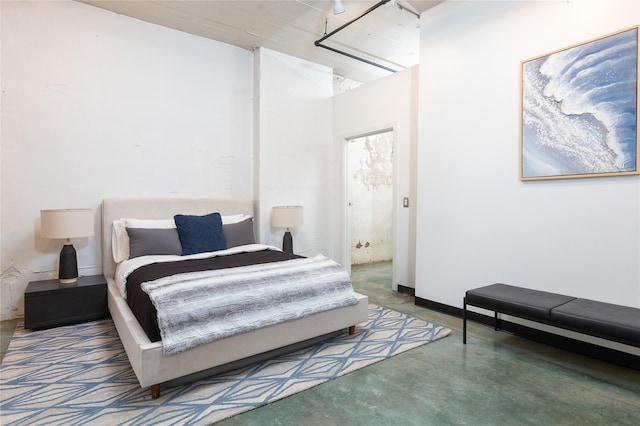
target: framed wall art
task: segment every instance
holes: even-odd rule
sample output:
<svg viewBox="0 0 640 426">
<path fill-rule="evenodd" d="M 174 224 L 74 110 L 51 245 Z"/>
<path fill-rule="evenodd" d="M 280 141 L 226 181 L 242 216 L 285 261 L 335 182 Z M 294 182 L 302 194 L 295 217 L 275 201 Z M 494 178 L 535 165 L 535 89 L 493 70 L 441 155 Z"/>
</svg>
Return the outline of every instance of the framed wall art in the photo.
<svg viewBox="0 0 640 426">
<path fill-rule="evenodd" d="M 626 175 L 639 173 L 638 164 L 638 27 L 634 27 L 521 62 L 521 111 L 520 164 L 521 180 L 529 180 Z"/>
</svg>

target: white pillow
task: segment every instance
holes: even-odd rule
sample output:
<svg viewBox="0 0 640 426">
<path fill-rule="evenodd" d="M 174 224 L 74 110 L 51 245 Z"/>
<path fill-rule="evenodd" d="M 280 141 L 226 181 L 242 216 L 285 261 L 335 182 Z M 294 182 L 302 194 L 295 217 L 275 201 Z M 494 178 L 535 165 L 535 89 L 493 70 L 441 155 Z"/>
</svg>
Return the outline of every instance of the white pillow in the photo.
<svg viewBox="0 0 640 426">
<path fill-rule="evenodd" d="M 251 215 L 239 214 L 235 215 L 221 216 L 222 222 L 223 225 L 228 224 L 232 224 L 241 222 L 244 220 L 252 217 Z"/>
<path fill-rule="evenodd" d="M 112 255 L 115 262 L 119 263 L 129 258 L 129 245 L 128 236 L 126 232 L 125 225 L 125 219 L 117 220 L 112 222 Z"/>
<path fill-rule="evenodd" d="M 165 229 L 176 228 L 175 222 L 173 218 L 169 219 L 154 220 L 148 219 L 124 219 L 127 228 L 132 228 L 157 229 Z"/>
</svg>

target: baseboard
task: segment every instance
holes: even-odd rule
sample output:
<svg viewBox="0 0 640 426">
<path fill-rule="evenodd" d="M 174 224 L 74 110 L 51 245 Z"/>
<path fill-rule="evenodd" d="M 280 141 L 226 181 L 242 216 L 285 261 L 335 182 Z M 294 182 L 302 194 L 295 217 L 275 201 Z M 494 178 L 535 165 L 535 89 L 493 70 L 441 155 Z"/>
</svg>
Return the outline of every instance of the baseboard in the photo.
<svg viewBox="0 0 640 426">
<path fill-rule="evenodd" d="M 507 331 L 520 336 L 534 341 L 595 358 L 623 366 L 631 369 L 640 370 L 640 357 L 632 354 L 563 336 L 504 320 L 500 320 L 500 331 Z M 416 297 L 414 303 L 418 306 L 462 318 L 463 313 L 463 309 L 433 301 Z M 473 321 L 494 327 L 494 317 L 467 310 L 467 319 Z"/>
<path fill-rule="evenodd" d="M 397 290 L 399 293 L 408 295 L 413 296 L 415 295 L 415 288 L 405 286 L 398 284 L 397 286 Z"/>
</svg>

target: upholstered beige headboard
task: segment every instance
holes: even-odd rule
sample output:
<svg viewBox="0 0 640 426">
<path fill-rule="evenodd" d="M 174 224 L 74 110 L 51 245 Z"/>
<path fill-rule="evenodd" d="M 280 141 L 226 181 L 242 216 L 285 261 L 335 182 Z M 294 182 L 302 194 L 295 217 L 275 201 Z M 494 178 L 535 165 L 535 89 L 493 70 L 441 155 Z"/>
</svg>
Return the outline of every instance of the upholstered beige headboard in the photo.
<svg viewBox="0 0 640 426">
<path fill-rule="evenodd" d="M 142 219 L 171 219 L 176 214 L 184 214 L 201 215 L 216 212 L 226 215 L 241 214 L 254 215 L 253 200 L 227 199 L 185 198 L 146 198 L 122 199 L 104 199 L 102 205 L 102 256 L 103 274 L 109 278 L 113 277 L 115 270 L 115 264 L 112 253 L 112 225 L 114 220 L 129 218 Z"/>
</svg>

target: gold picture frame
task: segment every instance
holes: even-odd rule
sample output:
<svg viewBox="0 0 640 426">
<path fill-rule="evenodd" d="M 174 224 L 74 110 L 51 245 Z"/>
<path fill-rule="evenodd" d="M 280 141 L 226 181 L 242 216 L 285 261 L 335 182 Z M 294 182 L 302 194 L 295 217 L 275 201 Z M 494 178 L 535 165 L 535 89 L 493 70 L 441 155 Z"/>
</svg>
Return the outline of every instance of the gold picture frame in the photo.
<svg viewBox="0 0 640 426">
<path fill-rule="evenodd" d="M 638 165 L 638 31 L 640 27 L 636 26 L 526 60 L 521 62 L 520 167 L 520 180 L 530 180 L 630 175 L 639 174 Z"/>
</svg>

